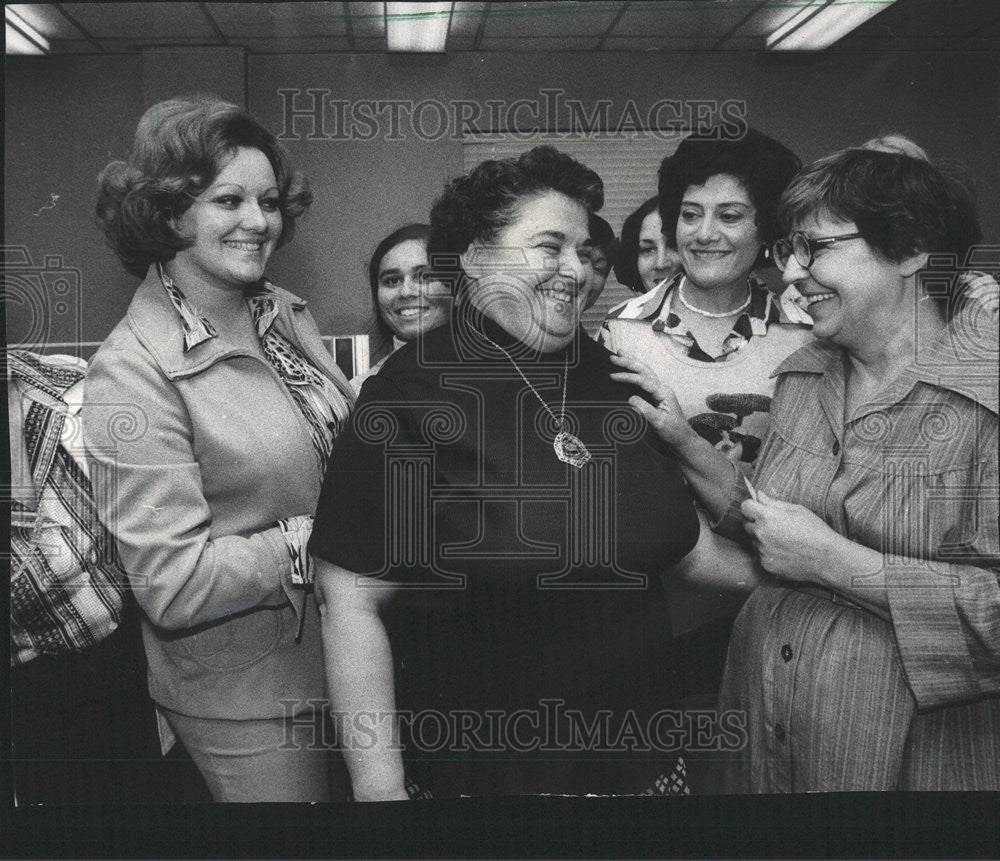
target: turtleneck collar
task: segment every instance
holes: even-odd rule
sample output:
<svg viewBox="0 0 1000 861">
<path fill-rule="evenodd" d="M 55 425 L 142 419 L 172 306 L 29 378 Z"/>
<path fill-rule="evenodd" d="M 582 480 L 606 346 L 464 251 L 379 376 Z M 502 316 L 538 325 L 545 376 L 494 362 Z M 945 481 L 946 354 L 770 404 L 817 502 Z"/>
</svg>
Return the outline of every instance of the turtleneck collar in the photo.
<svg viewBox="0 0 1000 861">
<path fill-rule="evenodd" d="M 459 343 L 463 345 L 462 351 L 472 358 L 492 360 L 499 358 L 506 359 L 501 351 L 496 349 L 496 345 L 507 351 L 517 362 L 548 363 L 564 363 L 567 351 L 573 348 L 581 333 L 578 327 L 573 339 L 567 346 L 551 352 L 543 352 L 515 337 L 468 300 L 456 302 L 452 317 L 452 326 Z"/>
</svg>

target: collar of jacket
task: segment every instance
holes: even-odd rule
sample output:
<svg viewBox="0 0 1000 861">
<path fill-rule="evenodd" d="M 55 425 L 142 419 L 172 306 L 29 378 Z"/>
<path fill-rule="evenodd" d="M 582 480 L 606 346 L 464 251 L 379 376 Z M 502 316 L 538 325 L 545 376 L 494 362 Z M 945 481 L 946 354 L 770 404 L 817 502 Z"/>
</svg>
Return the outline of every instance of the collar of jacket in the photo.
<svg viewBox="0 0 1000 861">
<path fill-rule="evenodd" d="M 231 356 L 249 355 L 244 348 L 228 340 L 224 331 L 187 350 L 184 347 L 184 333 L 181 321 L 166 292 L 153 265 L 134 295 L 126 316 L 129 326 L 142 344 L 151 352 L 166 376 L 173 380 L 192 376 Z M 279 332 L 306 352 L 311 360 L 317 361 L 317 357 L 300 341 L 295 322 L 295 315 L 305 309 L 306 302 L 293 294 L 270 284 L 279 312 L 273 324 Z M 328 371 L 331 359 L 327 358 L 320 366 Z"/>
<path fill-rule="evenodd" d="M 997 415 L 1000 404 L 1000 388 L 996 373 L 996 360 L 998 353 L 998 334 L 994 325 L 981 317 L 981 312 L 973 302 L 961 309 L 935 340 L 920 345 L 919 360 L 898 377 L 893 387 L 895 394 L 902 398 L 918 381 L 949 390 L 972 400 Z M 782 362 L 771 375 L 772 379 L 786 373 L 806 373 L 823 375 L 833 368 L 833 363 L 843 361 L 843 351 L 833 344 L 815 341 L 805 345 Z"/>
</svg>

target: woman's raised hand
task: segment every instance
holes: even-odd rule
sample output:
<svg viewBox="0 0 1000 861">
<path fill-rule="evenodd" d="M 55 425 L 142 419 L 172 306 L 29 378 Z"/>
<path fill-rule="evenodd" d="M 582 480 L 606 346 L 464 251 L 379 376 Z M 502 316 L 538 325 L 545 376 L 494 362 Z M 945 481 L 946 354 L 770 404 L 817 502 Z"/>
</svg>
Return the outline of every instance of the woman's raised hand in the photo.
<svg viewBox="0 0 1000 861">
<path fill-rule="evenodd" d="M 611 353 L 611 361 L 623 369 L 611 374 L 611 378 L 616 381 L 637 386 L 649 395 L 649 400 L 636 396 L 629 397 L 629 404 L 646 419 L 665 443 L 676 448 L 697 435 L 688 422 L 671 387 L 663 382 L 651 368 L 640 360 L 618 353 Z"/>
</svg>

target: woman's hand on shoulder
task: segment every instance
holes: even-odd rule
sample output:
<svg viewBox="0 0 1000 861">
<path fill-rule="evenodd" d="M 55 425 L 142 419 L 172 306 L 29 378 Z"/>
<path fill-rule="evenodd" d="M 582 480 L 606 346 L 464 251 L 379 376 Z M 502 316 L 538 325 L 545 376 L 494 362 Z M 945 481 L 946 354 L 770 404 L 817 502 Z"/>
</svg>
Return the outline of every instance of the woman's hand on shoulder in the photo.
<svg viewBox="0 0 1000 861">
<path fill-rule="evenodd" d="M 663 382 L 650 367 L 638 359 L 619 353 L 610 353 L 611 361 L 623 370 L 611 373 L 612 380 L 638 387 L 649 395 L 649 400 L 636 395 L 629 398 L 629 404 L 646 419 L 663 441 L 674 448 L 679 448 L 698 436 L 687 420 L 672 388 Z"/>
</svg>

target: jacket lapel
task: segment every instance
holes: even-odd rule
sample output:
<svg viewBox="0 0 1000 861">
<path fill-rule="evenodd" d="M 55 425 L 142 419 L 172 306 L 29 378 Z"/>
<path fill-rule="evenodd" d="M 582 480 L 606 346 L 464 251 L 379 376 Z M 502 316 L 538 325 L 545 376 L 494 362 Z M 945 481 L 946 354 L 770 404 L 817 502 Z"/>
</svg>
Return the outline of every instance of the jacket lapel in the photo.
<svg viewBox="0 0 1000 861">
<path fill-rule="evenodd" d="M 249 355 L 245 350 L 227 341 L 224 331 L 186 350 L 181 322 L 159 278 L 154 264 L 136 292 L 127 314 L 129 324 L 136 336 L 152 353 L 167 377 L 172 380 L 194 376 L 228 357 Z M 294 294 L 272 285 L 271 290 L 278 307 L 278 313 L 273 324 L 277 331 L 299 348 L 308 359 L 330 379 L 352 406 L 356 397 L 348 381 L 318 338 L 303 331 L 298 319 L 305 310 L 307 304 Z"/>
</svg>

